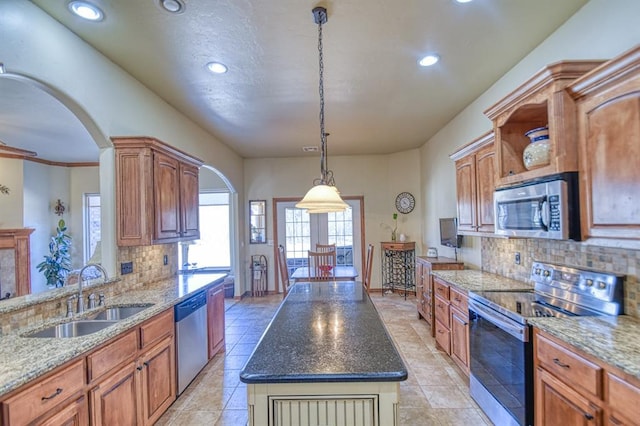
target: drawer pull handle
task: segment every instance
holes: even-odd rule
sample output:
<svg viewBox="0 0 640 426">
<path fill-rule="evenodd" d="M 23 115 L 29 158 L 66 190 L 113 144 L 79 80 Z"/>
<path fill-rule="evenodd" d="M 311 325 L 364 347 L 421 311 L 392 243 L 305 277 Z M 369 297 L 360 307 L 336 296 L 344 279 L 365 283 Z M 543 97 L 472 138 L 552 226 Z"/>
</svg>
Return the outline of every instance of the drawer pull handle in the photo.
<svg viewBox="0 0 640 426">
<path fill-rule="evenodd" d="M 143 368 L 143 366 L 140 366 L 136 367 L 137 372 L 138 371 L 141 371 Z"/>
<path fill-rule="evenodd" d="M 144 363 L 143 361 L 144 366 L 149 367 L 149 362 L 145 361 Z"/>
<path fill-rule="evenodd" d="M 553 361 L 554 363 L 562 368 L 569 369 L 570 367 L 570 365 L 563 363 L 557 358 L 554 358 Z"/>
<path fill-rule="evenodd" d="M 454 297 L 454 301 L 459 302 L 457 303 L 461 302 L 461 299 L 460 299 L 456 297 L 455 299 Z"/>
<path fill-rule="evenodd" d="M 588 413 L 585 413 L 584 416 L 587 420 L 593 420 L 594 418 L 594 416 Z"/>
<path fill-rule="evenodd" d="M 52 399 L 62 393 L 63 389 L 61 388 L 57 388 L 55 392 L 49 396 L 44 396 L 41 398 L 43 401 Z"/>
</svg>

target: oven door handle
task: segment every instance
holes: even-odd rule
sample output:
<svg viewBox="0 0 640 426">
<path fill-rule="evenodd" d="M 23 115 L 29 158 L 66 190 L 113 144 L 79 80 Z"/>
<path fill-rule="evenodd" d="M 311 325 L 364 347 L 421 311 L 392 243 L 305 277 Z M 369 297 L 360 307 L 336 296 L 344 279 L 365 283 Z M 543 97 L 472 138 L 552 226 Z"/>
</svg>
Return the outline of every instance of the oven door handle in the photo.
<svg viewBox="0 0 640 426">
<path fill-rule="evenodd" d="M 519 340 L 523 342 L 529 342 L 529 334 L 527 325 L 518 324 L 488 308 L 472 299 L 468 299 L 469 309 L 473 310 L 475 313 L 484 318 L 494 325 L 498 327 Z"/>
</svg>

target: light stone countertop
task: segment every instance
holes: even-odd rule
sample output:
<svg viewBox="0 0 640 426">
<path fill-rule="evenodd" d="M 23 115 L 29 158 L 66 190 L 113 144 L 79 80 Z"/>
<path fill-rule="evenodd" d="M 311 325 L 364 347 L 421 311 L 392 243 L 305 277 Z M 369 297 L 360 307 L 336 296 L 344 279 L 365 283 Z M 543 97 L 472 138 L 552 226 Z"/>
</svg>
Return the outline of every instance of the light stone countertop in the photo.
<svg viewBox="0 0 640 426">
<path fill-rule="evenodd" d="M 529 323 L 571 345 L 631 375 L 640 379 L 640 320 L 632 317 L 623 315 L 616 317 L 529 318 Z M 484 291 L 507 290 L 511 291 L 533 289 L 533 285 L 497 275 L 477 270 L 461 270 L 455 271 L 440 270 L 432 271 L 433 275 L 470 292 Z"/>
<path fill-rule="evenodd" d="M 506 290 L 510 291 L 525 290 L 533 290 L 533 285 L 529 283 L 519 281 L 502 276 L 478 270 L 434 270 L 431 274 L 467 291 L 485 291 Z"/>
<path fill-rule="evenodd" d="M 536 327 L 584 352 L 593 356 L 635 377 L 640 379 L 640 320 L 626 315 L 615 317 L 583 317 L 561 318 L 537 318 L 529 319 L 530 323 Z"/>
<path fill-rule="evenodd" d="M 61 317 L 53 318 L 44 325 L 27 328 L 0 337 L 0 397 L 60 366 L 78 356 L 84 354 L 110 339 L 177 304 L 191 294 L 207 287 L 211 284 L 222 282 L 227 274 L 195 274 L 191 275 L 179 275 L 174 278 L 153 283 L 107 300 L 107 306 L 135 305 L 153 303 L 154 305 L 136 314 L 98 332 L 86 336 L 71 338 L 36 338 L 22 337 L 25 333 L 38 330 L 50 325 L 67 321 L 68 319 Z M 102 308 L 86 311 L 84 315 L 98 311 Z"/>
</svg>

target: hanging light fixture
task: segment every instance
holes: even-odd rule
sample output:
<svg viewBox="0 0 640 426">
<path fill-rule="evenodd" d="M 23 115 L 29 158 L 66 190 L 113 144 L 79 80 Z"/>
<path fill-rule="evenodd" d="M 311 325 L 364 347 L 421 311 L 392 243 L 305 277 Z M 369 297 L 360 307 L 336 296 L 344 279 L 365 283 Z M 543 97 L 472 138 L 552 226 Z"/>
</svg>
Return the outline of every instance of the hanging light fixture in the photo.
<svg viewBox="0 0 640 426">
<path fill-rule="evenodd" d="M 297 208 L 307 209 L 308 213 L 317 213 L 340 212 L 345 210 L 348 206 L 341 198 L 335 184 L 332 171 L 328 169 L 327 160 L 327 137 L 329 134 L 325 132 L 324 123 L 324 98 L 323 75 L 324 68 L 323 59 L 322 30 L 322 25 L 326 23 L 328 18 L 326 9 L 322 7 L 315 7 L 313 11 L 314 20 L 318 27 L 319 74 L 320 115 L 319 113 L 320 123 L 321 149 L 320 166 L 321 176 L 313 181 L 314 185 L 307 193 L 300 202 L 296 204 Z"/>
</svg>

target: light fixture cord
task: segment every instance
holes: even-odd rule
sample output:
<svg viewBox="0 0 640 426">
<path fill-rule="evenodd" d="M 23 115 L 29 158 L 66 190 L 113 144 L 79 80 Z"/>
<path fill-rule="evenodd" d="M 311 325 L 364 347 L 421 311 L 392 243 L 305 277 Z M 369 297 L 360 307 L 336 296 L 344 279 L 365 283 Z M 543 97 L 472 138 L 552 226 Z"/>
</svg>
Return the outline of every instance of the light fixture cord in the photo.
<svg viewBox="0 0 640 426">
<path fill-rule="evenodd" d="M 322 25 L 327 22 L 328 18 L 326 8 L 318 7 L 313 10 L 315 22 L 318 24 L 318 41 L 319 63 L 319 84 L 320 106 L 320 111 L 319 115 L 320 123 L 321 149 L 321 178 L 314 181 L 314 184 L 319 184 L 335 186 L 333 176 L 333 172 L 328 169 L 327 138 L 329 134 L 325 132 L 324 113 L 324 81 L 323 77 L 324 73 L 323 48 L 322 37 Z"/>
</svg>

